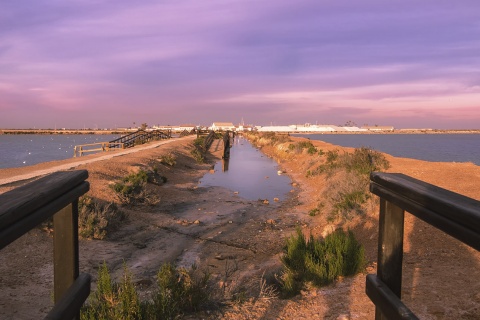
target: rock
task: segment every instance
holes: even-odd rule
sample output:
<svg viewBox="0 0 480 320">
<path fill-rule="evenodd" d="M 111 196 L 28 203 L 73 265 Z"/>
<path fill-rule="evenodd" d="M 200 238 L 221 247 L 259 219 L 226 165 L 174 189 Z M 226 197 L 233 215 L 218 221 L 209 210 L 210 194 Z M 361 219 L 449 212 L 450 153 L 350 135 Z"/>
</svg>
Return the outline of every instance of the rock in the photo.
<svg viewBox="0 0 480 320">
<path fill-rule="evenodd" d="M 445 313 L 445 308 L 439 305 L 434 305 L 434 306 L 427 307 L 428 313 L 432 314 L 436 316 L 443 316 Z"/>
<path fill-rule="evenodd" d="M 348 320 L 352 319 L 350 317 L 350 315 L 346 314 L 341 314 L 335 319 L 340 320 Z"/>
<path fill-rule="evenodd" d="M 266 200 L 263 200 L 263 204 L 269 204 L 269 200 L 268 199 L 264 199 Z"/>
<path fill-rule="evenodd" d="M 266 224 L 274 225 L 276 223 L 275 220 L 271 219 L 267 219 L 269 220 L 266 220 Z"/>
<path fill-rule="evenodd" d="M 230 220 L 230 221 L 227 222 L 230 224 L 232 224 L 234 222 Z"/>
<path fill-rule="evenodd" d="M 296 184 L 295 182 L 291 184 L 294 188 L 295 187 L 297 186 L 297 182 Z"/>
<path fill-rule="evenodd" d="M 200 224 L 200 221 L 198 220 L 196 220 L 192 223 L 196 224 Z"/>
<path fill-rule="evenodd" d="M 275 201 L 279 201 L 279 198 L 274 198 L 273 200 Z"/>
</svg>

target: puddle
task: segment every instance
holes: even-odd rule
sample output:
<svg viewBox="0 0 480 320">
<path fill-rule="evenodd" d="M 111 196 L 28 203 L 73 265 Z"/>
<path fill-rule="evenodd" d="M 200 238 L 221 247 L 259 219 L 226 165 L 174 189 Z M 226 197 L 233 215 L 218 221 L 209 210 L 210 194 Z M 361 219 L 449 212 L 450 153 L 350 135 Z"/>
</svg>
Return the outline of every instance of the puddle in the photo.
<svg viewBox="0 0 480 320">
<path fill-rule="evenodd" d="M 238 195 L 249 200 L 268 199 L 271 204 L 275 197 L 283 201 L 292 188 L 290 179 L 287 175 L 278 174 L 279 168 L 277 163 L 252 146 L 249 141 L 241 137 L 236 137 L 233 146 L 230 151 L 230 160 L 224 165 L 224 161 L 220 161 L 215 164 L 214 173 L 207 173 L 200 181 L 199 187 L 218 186 L 228 188 L 234 192 L 238 192 Z"/>
</svg>

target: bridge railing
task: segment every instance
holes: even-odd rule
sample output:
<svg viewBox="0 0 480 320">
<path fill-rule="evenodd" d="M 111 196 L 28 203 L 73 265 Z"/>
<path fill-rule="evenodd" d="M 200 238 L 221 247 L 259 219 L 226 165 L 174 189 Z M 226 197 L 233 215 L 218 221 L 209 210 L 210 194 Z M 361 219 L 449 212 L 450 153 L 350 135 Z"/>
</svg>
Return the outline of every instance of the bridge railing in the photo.
<svg viewBox="0 0 480 320">
<path fill-rule="evenodd" d="M 167 139 L 171 138 L 171 131 L 163 131 L 157 130 L 149 131 L 139 130 L 134 132 L 113 140 L 109 143 L 122 143 L 124 148 L 129 148 L 139 144 L 143 144 L 150 141 L 154 140 Z"/>
<path fill-rule="evenodd" d="M 8 245 L 49 218 L 53 216 L 54 234 L 53 242 L 54 288 L 54 297 L 55 305 L 45 319 L 79 319 L 79 310 L 87 298 L 90 292 L 90 274 L 79 274 L 78 218 L 78 199 L 89 190 L 88 175 L 87 170 L 76 170 L 78 171 L 57 172 L 7 192 L 0 195 L 0 250 Z"/>
<path fill-rule="evenodd" d="M 402 272 L 404 225 L 404 212 L 407 211 L 438 229 L 441 230 L 475 249 L 480 251 L 480 201 L 446 190 L 402 174 L 394 173 L 383 173 L 373 172 L 371 176 L 370 191 L 380 197 L 379 235 L 378 250 L 377 275 L 368 275 L 366 281 L 366 293 L 376 306 L 376 320 L 383 319 L 418 319 L 413 312 L 406 307 L 401 300 Z"/>
</svg>

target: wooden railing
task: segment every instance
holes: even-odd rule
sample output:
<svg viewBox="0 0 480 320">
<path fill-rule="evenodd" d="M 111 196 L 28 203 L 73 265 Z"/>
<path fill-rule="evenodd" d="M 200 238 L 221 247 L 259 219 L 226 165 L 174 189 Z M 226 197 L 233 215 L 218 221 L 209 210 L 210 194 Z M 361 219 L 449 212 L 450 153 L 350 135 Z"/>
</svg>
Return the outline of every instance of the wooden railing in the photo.
<svg viewBox="0 0 480 320">
<path fill-rule="evenodd" d="M 232 140 L 233 140 L 235 136 L 235 132 L 227 130 L 224 134 L 223 136 L 223 140 L 224 146 L 222 159 L 224 159 L 228 160 L 230 156 L 230 149 L 232 146 L 233 145 Z"/>
<path fill-rule="evenodd" d="M 146 143 L 150 141 L 164 139 L 170 139 L 172 136 L 171 131 L 163 131 L 157 130 L 149 131 L 139 130 L 126 135 L 119 138 L 113 140 L 109 142 L 102 142 L 90 144 L 78 145 L 74 147 L 74 157 L 79 156 L 83 156 L 84 153 L 104 151 L 108 151 L 133 147 L 137 145 Z"/>
<path fill-rule="evenodd" d="M 132 147 L 136 145 L 143 144 L 153 140 L 167 139 L 171 138 L 171 131 L 163 131 L 157 130 L 149 131 L 139 130 L 129 134 L 113 140 L 109 143 L 122 143 L 124 148 L 128 148 Z"/>
<path fill-rule="evenodd" d="M 403 247 L 404 225 L 404 212 L 406 211 L 479 251 L 480 249 L 480 201 L 475 200 L 401 174 L 393 173 L 371 173 L 370 191 L 380 197 L 380 207 L 377 275 L 368 275 L 366 282 L 366 293 L 376 306 L 376 319 L 418 319 L 412 311 L 405 306 L 401 300 Z"/>
<path fill-rule="evenodd" d="M 78 217 L 78 199 L 89 190 L 88 175 L 86 169 L 77 171 L 57 172 L 0 195 L 0 250 L 8 245 L 47 219 L 53 216 L 54 234 L 53 242 L 54 276 L 54 297 L 55 305 L 45 319 L 79 319 L 79 311 L 90 292 L 90 275 L 86 274 L 79 275 Z"/>
<path fill-rule="evenodd" d="M 78 145 L 74 147 L 74 157 L 81 156 L 82 156 L 86 153 L 95 152 L 104 152 L 112 150 L 124 149 L 124 143 L 114 142 L 98 142 L 100 143 L 96 143 L 88 144 Z"/>
</svg>

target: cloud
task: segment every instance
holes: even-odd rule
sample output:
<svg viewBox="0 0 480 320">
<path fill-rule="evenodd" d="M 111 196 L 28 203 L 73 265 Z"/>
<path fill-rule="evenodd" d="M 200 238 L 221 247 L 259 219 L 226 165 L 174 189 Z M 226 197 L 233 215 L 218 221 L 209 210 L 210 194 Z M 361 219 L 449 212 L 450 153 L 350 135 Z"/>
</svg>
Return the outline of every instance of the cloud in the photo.
<svg viewBox="0 0 480 320">
<path fill-rule="evenodd" d="M 394 117 L 400 122 L 409 120 L 396 110 L 417 110 L 426 115 L 421 120 L 435 127 L 435 120 L 444 125 L 444 110 L 457 108 L 464 111 L 477 107 L 480 61 L 480 25 L 477 14 L 480 4 L 475 0 L 445 1 L 392 1 L 368 0 L 360 2 L 342 1 L 290 1 L 216 0 L 205 2 L 193 0 L 167 1 L 60 1 L 56 0 L 20 1 L 5 0 L 0 5 L 0 88 L 2 92 L 2 108 L 30 110 L 31 106 L 41 106 L 44 112 L 33 118 L 37 121 L 60 110 L 73 111 L 85 110 L 83 117 L 87 122 L 89 110 L 95 110 L 95 122 L 104 121 L 106 126 L 136 117 L 180 123 L 200 121 L 209 123 L 213 115 L 201 111 L 226 112 L 222 119 L 247 117 L 257 124 L 275 122 L 301 121 L 322 117 L 319 121 L 342 121 L 342 117 L 365 119 L 372 118 L 387 122 Z M 30 118 L 16 121 L 15 127 L 29 125 Z M 64 116 L 65 126 L 73 122 L 72 117 Z M 418 113 L 404 111 L 403 115 L 418 116 Z M 469 117 L 478 117 L 478 113 L 468 111 Z M 0 117 L 0 127 L 5 125 L 5 117 Z"/>
</svg>

